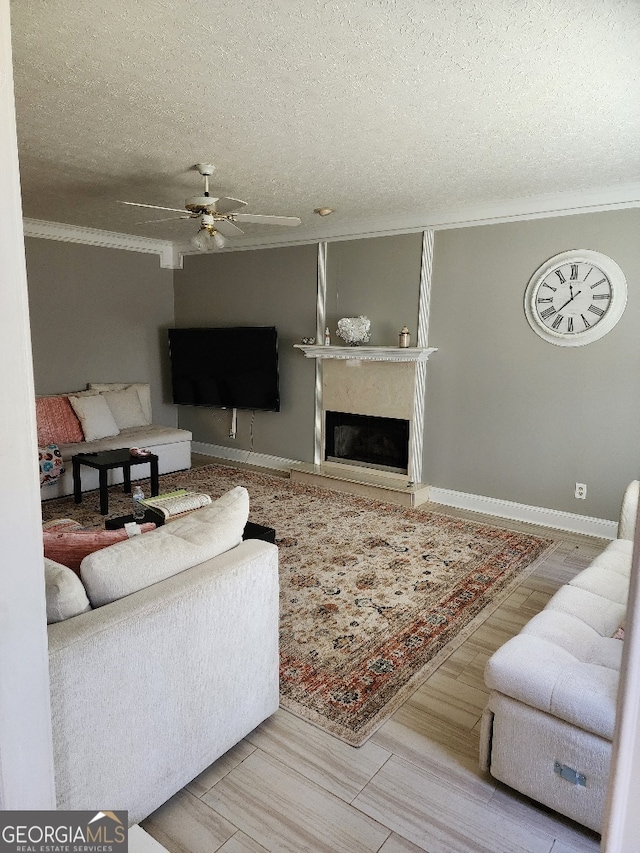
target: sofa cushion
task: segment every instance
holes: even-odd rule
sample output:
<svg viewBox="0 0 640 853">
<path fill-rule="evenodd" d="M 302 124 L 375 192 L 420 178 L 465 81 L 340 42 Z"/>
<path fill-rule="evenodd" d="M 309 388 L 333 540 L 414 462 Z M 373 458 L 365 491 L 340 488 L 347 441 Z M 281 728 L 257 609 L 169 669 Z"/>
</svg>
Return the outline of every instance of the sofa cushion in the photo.
<svg viewBox="0 0 640 853">
<path fill-rule="evenodd" d="M 147 425 L 147 421 L 140 402 L 140 398 L 135 388 L 129 387 L 124 389 L 104 392 L 101 396 L 105 399 L 120 430 L 132 427 Z"/>
<path fill-rule="evenodd" d="M 67 396 L 63 395 L 36 397 L 36 417 L 38 446 L 54 444 L 81 442 L 85 439 L 80 422 L 71 405 Z"/>
<path fill-rule="evenodd" d="M 631 565 L 633 550 L 633 541 L 621 539 L 617 539 L 610 542 L 602 553 L 599 554 L 592 562 L 590 567 L 597 567 L 608 573 L 612 572 L 622 576 L 628 580 L 631 572 Z M 572 583 L 579 577 L 582 572 L 569 582 Z"/>
<path fill-rule="evenodd" d="M 159 425 L 149 425 L 142 427 L 133 427 L 122 430 L 117 436 L 108 437 L 94 441 L 89 446 L 86 442 L 62 445 L 60 449 L 64 460 L 69 460 L 73 454 L 88 452 L 86 451 L 99 452 L 105 450 L 119 449 L 125 447 L 142 447 L 151 449 L 163 445 L 190 442 L 193 434 L 187 430 Z"/>
<path fill-rule="evenodd" d="M 614 639 L 598 637 L 594 632 L 592 641 L 579 656 L 543 636 L 521 633 L 511 639 L 497 650 L 488 661 L 485 671 L 485 683 L 489 688 L 609 740 L 613 738 L 619 671 L 614 667 L 593 661 L 605 660 L 608 665 L 620 659 L 621 644 Z M 571 625 L 566 625 L 565 631 L 571 632 Z M 606 644 L 606 651 L 601 647 Z"/>
<path fill-rule="evenodd" d="M 575 588 L 579 588 L 626 607 L 629 588 L 629 577 L 623 574 L 612 570 L 606 570 L 594 563 L 589 567 L 578 574 L 575 578 L 570 581 L 570 585 Z"/>
<path fill-rule="evenodd" d="M 103 605 L 144 588 L 214 557 L 226 551 L 240 543 L 249 512 L 249 497 L 246 488 L 236 487 L 209 505 L 168 523 L 143 537 L 138 536 L 87 556 L 81 563 L 81 576 L 91 602 L 94 607 Z"/>
<path fill-rule="evenodd" d="M 84 529 L 78 524 L 76 528 L 69 527 L 63 527 L 43 529 L 44 554 L 48 558 L 71 569 L 79 576 L 81 562 L 87 555 L 116 544 L 129 538 L 127 532 L 123 529 L 112 530 Z M 154 523 L 149 522 L 139 526 L 144 534 L 157 528 Z"/>
<path fill-rule="evenodd" d="M 88 383 L 88 389 L 101 393 L 106 392 L 123 390 L 129 388 L 134 388 L 138 394 L 143 411 L 146 419 L 145 424 L 152 424 L 152 415 L 150 385 L 147 383 Z"/>
<path fill-rule="evenodd" d="M 45 587 L 47 622 L 49 624 L 62 621 L 90 610 L 91 606 L 82 583 L 78 576 L 67 567 L 45 557 L 44 561 Z"/>
<path fill-rule="evenodd" d="M 106 401 L 100 394 L 84 396 L 69 396 L 69 401 L 82 425 L 85 441 L 90 441 L 110 436 L 118 435 L 120 431 Z"/>
<path fill-rule="evenodd" d="M 592 628 L 602 637 L 611 637 L 626 615 L 626 605 L 612 600 L 607 597 L 593 593 L 587 589 L 582 589 L 578 585 L 566 584 L 558 590 L 546 605 L 545 609 L 567 614 L 581 621 Z"/>
</svg>

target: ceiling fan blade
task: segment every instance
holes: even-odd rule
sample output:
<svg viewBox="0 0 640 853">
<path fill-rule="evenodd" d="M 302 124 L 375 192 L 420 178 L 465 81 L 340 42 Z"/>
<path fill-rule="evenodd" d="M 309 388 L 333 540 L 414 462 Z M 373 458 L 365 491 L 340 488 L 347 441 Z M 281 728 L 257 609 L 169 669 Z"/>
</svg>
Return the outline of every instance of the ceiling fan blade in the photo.
<svg viewBox="0 0 640 853">
<path fill-rule="evenodd" d="M 234 214 L 234 219 L 243 222 L 249 222 L 269 225 L 296 226 L 301 224 L 301 220 L 297 217 L 278 216 L 243 213 Z"/>
<path fill-rule="evenodd" d="M 232 222 L 226 219 L 215 219 L 214 228 L 226 237 L 236 237 L 245 233 Z"/>
<path fill-rule="evenodd" d="M 247 202 L 238 199 L 230 198 L 217 198 L 211 206 L 212 210 L 218 213 L 225 214 L 231 213 L 243 207 L 247 206 Z"/>
<path fill-rule="evenodd" d="M 139 221 L 134 223 L 135 225 L 140 224 L 160 223 L 163 222 L 181 220 L 188 220 L 198 217 L 193 217 L 186 215 L 181 216 L 158 219 Z"/>
<path fill-rule="evenodd" d="M 126 205 L 139 207 L 146 208 L 164 210 L 171 211 L 181 213 L 185 213 L 184 208 L 179 209 L 154 205 L 124 201 L 119 201 L 117 202 Z"/>
</svg>

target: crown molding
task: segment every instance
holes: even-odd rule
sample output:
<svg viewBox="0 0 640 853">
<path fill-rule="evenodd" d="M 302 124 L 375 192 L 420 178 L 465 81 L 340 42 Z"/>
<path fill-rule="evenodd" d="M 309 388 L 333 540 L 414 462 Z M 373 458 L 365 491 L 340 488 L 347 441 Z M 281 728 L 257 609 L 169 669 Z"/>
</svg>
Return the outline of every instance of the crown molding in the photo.
<svg viewBox="0 0 640 853">
<path fill-rule="evenodd" d="M 234 238 L 233 243 L 217 253 L 312 244 L 324 241 L 336 241 L 416 232 L 471 227 L 550 217 L 574 215 L 640 207 L 640 182 L 620 185 L 486 203 L 470 206 L 425 212 L 404 216 L 387 216 L 341 222 L 338 213 L 333 221 L 319 221 L 310 226 L 295 229 L 259 237 L 249 236 Z M 157 254 L 162 268 L 182 269 L 184 256 L 204 254 L 194 249 L 189 241 L 173 242 L 41 220 L 24 219 L 24 235 L 28 236 Z"/>
<path fill-rule="evenodd" d="M 478 226 L 550 217 L 574 215 L 640 207 L 640 182 L 628 184 L 484 203 L 477 205 L 433 211 L 403 216 L 388 216 L 343 222 L 338 217 L 332 221 L 321 220 L 312 227 L 294 229 L 295 233 L 289 232 L 257 237 L 234 238 L 233 245 L 217 252 L 237 251 L 300 245 L 311 243 L 393 235 L 397 234 Z M 187 241 L 176 245 L 181 256 L 199 254 Z"/>
<path fill-rule="evenodd" d="M 182 267 L 182 256 L 177 250 L 175 244 L 170 241 L 161 240 L 67 224 L 24 218 L 23 223 L 23 232 L 25 237 L 31 237 L 103 247 L 158 255 L 161 268 L 177 269 Z"/>
</svg>

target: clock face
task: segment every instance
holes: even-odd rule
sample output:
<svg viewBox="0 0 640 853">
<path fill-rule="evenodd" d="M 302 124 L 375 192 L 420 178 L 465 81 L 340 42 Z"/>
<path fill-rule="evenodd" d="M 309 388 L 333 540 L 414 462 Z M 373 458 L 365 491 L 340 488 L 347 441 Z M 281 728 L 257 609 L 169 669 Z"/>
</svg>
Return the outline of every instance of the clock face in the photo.
<svg viewBox="0 0 640 853">
<path fill-rule="evenodd" d="M 529 282 L 525 296 L 525 312 L 532 329 L 546 340 L 557 345 L 576 346 L 592 342 L 610 331 L 620 318 L 626 304 L 627 289 L 624 274 L 616 263 L 602 254 L 585 250 L 578 250 L 555 256 L 540 267 Z"/>
</svg>

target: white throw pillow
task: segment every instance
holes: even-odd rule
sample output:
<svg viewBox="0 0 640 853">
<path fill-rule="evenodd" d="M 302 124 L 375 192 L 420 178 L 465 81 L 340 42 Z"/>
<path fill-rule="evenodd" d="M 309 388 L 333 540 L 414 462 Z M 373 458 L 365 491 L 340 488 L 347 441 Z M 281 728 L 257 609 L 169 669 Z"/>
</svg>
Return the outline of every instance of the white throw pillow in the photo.
<svg viewBox="0 0 640 853">
<path fill-rule="evenodd" d="M 168 523 L 142 536 L 137 536 L 90 554 L 83 559 L 80 566 L 81 576 L 90 601 L 95 608 L 142 589 L 214 557 L 240 544 L 249 513 L 249 496 L 246 489 L 238 486 L 207 506 Z"/>
<path fill-rule="evenodd" d="M 91 606 L 80 578 L 69 568 L 45 557 L 44 562 L 47 623 L 49 624 L 62 621 L 90 610 Z"/>
<path fill-rule="evenodd" d="M 86 442 L 118 435 L 120 431 L 106 401 L 101 394 L 91 396 L 69 396 L 69 400 L 81 424 Z"/>
<path fill-rule="evenodd" d="M 120 430 L 131 427 L 144 426 L 148 424 L 140 402 L 140 398 L 137 391 L 132 385 L 122 390 L 102 392 L 101 396 L 105 399 Z"/>
<path fill-rule="evenodd" d="M 152 422 L 152 414 L 150 385 L 147 383 L 88 383 L 88 389 L 92 390 L 96 393 L 102 393 L 108 391 L 116 391 L 128 388 L 135 388 L 139 396 L 142 409 L 145 415 L 146 420 L 144 425 L 150 425 Z"/>
</svg>

